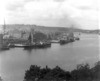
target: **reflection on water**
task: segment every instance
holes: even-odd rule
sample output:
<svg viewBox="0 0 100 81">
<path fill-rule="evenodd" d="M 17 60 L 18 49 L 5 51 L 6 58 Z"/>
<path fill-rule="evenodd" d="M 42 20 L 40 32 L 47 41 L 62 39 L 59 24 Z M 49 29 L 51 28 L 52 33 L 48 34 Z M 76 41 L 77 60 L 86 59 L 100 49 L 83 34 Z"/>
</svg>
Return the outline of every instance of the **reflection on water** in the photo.
<svg viewBox="0 0 100 81">
<path fill-rule="evenodd" d="M 99 38 L 97 35 L 81 35 L 81 39 L 82 40 L 78 41 L 64 45 L 60 46 L 62 45 L 56 44 L 52 44 L 51 48 L 43 49 L 34 49 L 26 50 L 22 48 L 13 48 L 9 50 L 5 51 L 0 51 L 0 73 L 1 77 L 5 80 L 3 81 L 23 81 L 25 70 L 27 70 L 30 66 L 31 64 L 35 64 L 41 66 L 41 67 L 45 67 L 47 65 L 52 68 L 53 67 L 57 65 L 58 65 L 63 68 L 67 70 L 71 70 L 75 68 L 77 63 L 78 64 L 80 63 L 87 62 L 91 64 L 91 65 L 95 62 L 99 60 L 99 40 L 100 36 Z"/>
</svg>

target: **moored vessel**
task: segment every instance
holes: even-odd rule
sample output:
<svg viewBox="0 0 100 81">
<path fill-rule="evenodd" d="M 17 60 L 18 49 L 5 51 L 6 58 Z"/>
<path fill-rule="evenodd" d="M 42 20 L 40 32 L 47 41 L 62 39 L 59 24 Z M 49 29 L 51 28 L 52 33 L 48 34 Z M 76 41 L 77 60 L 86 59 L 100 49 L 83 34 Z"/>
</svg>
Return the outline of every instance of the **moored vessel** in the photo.
<svg viewBox="0 0 100 81">
<path fill-rule="evenodd" d="M 44 40 L 34 41 L 33 35 L 34 36 L 32 32 L 31 31 L 28 39 L 28 41 L 25 45 L 24 43 L 24 47 L 25 49 L 38 48 L 43 48 L 50 47 L 51 46 L 51 42 L 47 41 L 49 40 L 46 40 L 42 41 Z"/>
<path fill-rule="evenodd" d="M 5 23 L 5 19 L 4 21 L 3 30 L 3 34 L 0 34 L 0 50 L 9 50 L 9 47 L 7 42 L 5 42 L 3 38 L 5 34 L 5 27 L 6 29 Z"/>
</svg>

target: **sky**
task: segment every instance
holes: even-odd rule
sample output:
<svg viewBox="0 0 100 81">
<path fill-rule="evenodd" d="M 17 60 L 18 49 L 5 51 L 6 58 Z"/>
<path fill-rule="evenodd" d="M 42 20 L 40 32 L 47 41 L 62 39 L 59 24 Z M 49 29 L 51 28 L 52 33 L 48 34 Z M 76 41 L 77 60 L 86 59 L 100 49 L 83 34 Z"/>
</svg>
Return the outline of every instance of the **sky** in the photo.
<svg viewBox="0 0 100 81">
<path fill-rule="evenodd" d="M 33 24 L 47 26 L 66 27 L 70 27 L 72 26 L 84 29 L 100 29 L 99 26 L 99 22 L 98 17 L 99 19 L 98 11 L 99 13 L 98 1 L 100 0 L 0 0 L 0 24 L 3 24 L 5 18 L 6 24 Z"/>
</svg>

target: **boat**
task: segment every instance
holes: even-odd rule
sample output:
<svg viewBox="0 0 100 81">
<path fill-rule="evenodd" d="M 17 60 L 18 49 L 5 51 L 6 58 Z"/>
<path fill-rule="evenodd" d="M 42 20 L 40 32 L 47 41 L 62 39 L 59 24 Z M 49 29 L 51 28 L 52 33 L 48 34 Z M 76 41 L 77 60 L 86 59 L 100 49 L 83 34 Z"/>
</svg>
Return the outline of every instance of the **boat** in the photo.
<svg viewBox="0 0 100 81">
<path fill-rule="evenodd" d="M 75 41 L 74 38 L 72 38 L 68 40 L 70 41 L 68 42 L 74 42 Z"/>
<path fill-rule="evenodd" d="M 66 38 L 66 36 L 64 36 L 60 39 L 60 43 L 61 45 L 73 42 L 75 41 L 73 33 L 69 34 Z"/>
<path fill-rule="evenodd" d="M 46 48 L 51 46 L 51 43 L 39 42 L 38 43 L 32 44 L 28 44 L 24 46 L 25 49 L 38 48 Z"/>
<path fill-rule="evenodd" d="M 63 45 L 61 44 L 65 44 L 69 43 L 65 40 L 60 40 L 60 44 Z"/>
<path fill-rule="evenodd" d="M 22 47 L 24 47 L 24 49 L 31 49 L 36 47 L 35 44 L 26 44 Z"/>
<path fill-rule="evenodd" d="M 80 38 L 78 37 L 76 37 L 75 40 L 80 40 Z"/>
<path fill-rule="evenodd" d="M 14 47 L 24 47 L 26 45 L 22 44 L 14 44 Z"/>
<path fill-rule="evenodd" d="M 3 38 L 1 37 L 3 37 L 0 33 L 0 50 L 9 50 L 9 48 L 8 44 L 7 44 L 3 42 Z"/>
<path fill-rule="evenodd" d="M 69 43 L 69 40 L 65 39 L 60 39 L 60 43 L 61 45 Z"/>
<path fill-rule="evenodd" d="M 1 50 L 9 50 L 9 47 L 7 46 L 2 46 L 0 49 Z"/>
<path fill-rule="evenodd" d="M 37 46 L 35 47 L 40 48 L 44 48 L 52 46 L 51 45 L 51 43 L 49 42 L 45 42 L 41 41 L 35 45 Z"/>
<path fill-rule="evenodd" d="M 3 25 L 4 31 L 3 29 L 3 34 L 0 34 L 0 50 L 9 50 L 9 46 L 8 46 L 7 42 L 4 41 L 3 37 L 5 34 L 5 26 L 6 28 L 5 24 L 5 20 L 4 23 L 4 27 Z"/>
<path fill-rule="evenodd" d="M 25 47 L 23 48 L 27 47 L 25 48 L 29 47 L 27 48 L 32 47 L 36 45 L 33 45 L 29 44 L 31 45 L 27 44 L 9 44 L 10 49 L 11 48 L 18 47 L 22 48 Z"/>
<path fill-rule="evenodd" d="M 51 40 L 51 43 L 59 43 L 61 41 L 57 40 Z"/>
<path fill-rule="evenodd" d="M 37 48 L 44 48 L 52 46 L 50 45 L 52 44 L 48 41 L 37 41 L 39 42 L 35 41 L 34 43 L 33 35 L 30 31 L 30 34 L 28 40 L 29 42 L 26 44 L 24 44 L 24 48 L 26 49 Z"/>
<path fill-rule="evenodd" d="M 9 47 L 3 47 L 1 48 L 0 49 L 1 50 L 9 50 Z"/>
<path fill-rule="evenodd" d="M 15 46 L 15 44 L 10 43 L 7 45 L 11 48 L 14 48 Z"/>
<path fill-rule="evenodd" d="M 0 50 L 9 50 L 9 46 L 6 44 L 0 44 Z"/>
</svg>

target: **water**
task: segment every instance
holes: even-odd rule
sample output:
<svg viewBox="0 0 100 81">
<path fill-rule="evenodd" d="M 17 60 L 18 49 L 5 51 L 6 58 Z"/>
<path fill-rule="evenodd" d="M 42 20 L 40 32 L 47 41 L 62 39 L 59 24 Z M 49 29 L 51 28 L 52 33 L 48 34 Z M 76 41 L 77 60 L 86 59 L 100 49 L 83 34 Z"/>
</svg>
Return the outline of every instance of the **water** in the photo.
<svg viewBox="0 0 100 81">
<path fill-rule="evenodd" d="M 51 48 L 43 49 L 24 50 L 23 48 L 13 48 L 7 51 L 0 51 L 0 75 L 3 79 L 5 81 L 23 81 L 24 77 L 25 71 L 26 70 L 30 67 L 31 64 L 35 64 L 41 66 L 41 67 L 45 67 L 47 65 L 52 68 L 58 65 L 62 68 L 67 70 L 71 70 L 75 68 L 77 64 L 84 63 L 88 62 L 91 66 L 96 62 L 99 60 L 99 46 L 100 36 L 96 35 L 88 35 L 84 34 L 80 36 L 81 40 L 79 41 L 75 41 L 74 43 L 70 43 L 62 46 L 58 44 L 52 44 Z"/>
</svg>

